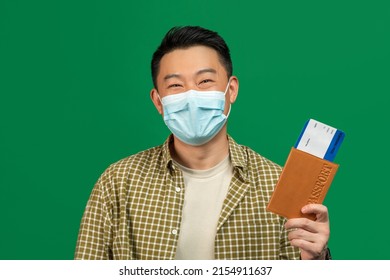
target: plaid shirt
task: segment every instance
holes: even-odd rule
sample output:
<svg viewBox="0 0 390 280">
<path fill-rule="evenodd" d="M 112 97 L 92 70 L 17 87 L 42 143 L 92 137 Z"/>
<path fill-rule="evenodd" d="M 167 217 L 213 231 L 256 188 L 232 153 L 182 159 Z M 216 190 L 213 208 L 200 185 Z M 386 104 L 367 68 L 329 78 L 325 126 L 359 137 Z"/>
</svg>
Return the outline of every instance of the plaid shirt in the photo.
<svg viewBox="0 0 390 280">
<path fill-rule="evenodd" d="M 175 256 L 180 229 L 185 187 L 182 173 L 172 160 L 169 150 L 169 145 L 173 138 L 169 137 L 164 144 L 126 158 L 110 166 L 101 176 L 92 191 L 82 219 L 74 259 L 140 259 L 173 260 Z M 249 148 L 238 144 L 228 135 L 230 155 L 233 167 L 233 176 L 219 218 L 215 240 L 215 259 L 299 259 L 299 251 L 290 245 L 284 227 L 285 219 L 265 210 L 281 171 L 279 166 L 259 155 Z"/>
</svg>

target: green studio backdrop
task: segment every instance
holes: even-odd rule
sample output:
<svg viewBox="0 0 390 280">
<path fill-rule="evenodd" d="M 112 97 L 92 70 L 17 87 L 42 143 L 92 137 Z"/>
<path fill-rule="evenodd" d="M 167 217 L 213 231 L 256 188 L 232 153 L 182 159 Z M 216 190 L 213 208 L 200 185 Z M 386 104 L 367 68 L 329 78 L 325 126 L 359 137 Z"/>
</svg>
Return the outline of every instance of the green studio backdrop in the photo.
<svg viewBox="0 0 390 280">
<path fill-rule="evenodd" d="M 164 142 L 169 132 L 150 100 L 149 93 L 152 86 L 149 67 L 152 53 L 168 29 L 176 25 L 200 25 L 219 32 L 231 48 L 234 70 L 240 81 L 240 90 L 237 102 L 233 105 L 228 127 L 230 135 L 238 142 L 248 146 L 271 160 L 283 165 L 306 120 L 313 118 L 345 131 L 346 137 L 335 160 L 340 168 L 325 200 L 331 219 L 330 245 L 334 259 L 390 259 L 389 227 L 388 138 L 389 121 L 390 7 L 389 1 L 183 1 L 35 1 L 1 0 L 0 5 L 0 193 L 1 226 L 0 233 L 0 259 L 72 259 L 81 217 L 93 185 L 107 166 L 120 159 Z"/>
</svg>

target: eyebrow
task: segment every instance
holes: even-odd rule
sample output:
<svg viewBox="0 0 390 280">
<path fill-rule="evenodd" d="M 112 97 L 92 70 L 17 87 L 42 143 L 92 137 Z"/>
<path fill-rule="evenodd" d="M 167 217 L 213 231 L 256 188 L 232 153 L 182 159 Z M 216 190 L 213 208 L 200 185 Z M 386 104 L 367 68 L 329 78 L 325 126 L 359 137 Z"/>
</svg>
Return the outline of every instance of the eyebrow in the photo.
<svg viewBox="0 0 390 280">
<path fill-rule="evenodd" d="M 215 69 L 211 68 L 208 68 L 200 70 L 195 74 L 198 75 L 205 73 L 211 73 L 216 74 L 217 72 Z"/>
<path fill-rule="evenodd" d="M 164 77 L 164 81 L 165 81 L 172 78 L 179 78 L 182 76 L 179 74 L 169 74 Z"/>
<path fill-rule="evenodd" d="M 205 73 L 211 73 L 215 74 L 218 72 L 215 69 L 211 68 L 205 68 L 207 69 L 202 69 L 196 72 L 196 74 L 197 76 Z M 165 81 L 172 78 L 180 78 L 183 76 L 179 74 L 169 74 L 164 77 L 164 81 Z"/>
</svg>

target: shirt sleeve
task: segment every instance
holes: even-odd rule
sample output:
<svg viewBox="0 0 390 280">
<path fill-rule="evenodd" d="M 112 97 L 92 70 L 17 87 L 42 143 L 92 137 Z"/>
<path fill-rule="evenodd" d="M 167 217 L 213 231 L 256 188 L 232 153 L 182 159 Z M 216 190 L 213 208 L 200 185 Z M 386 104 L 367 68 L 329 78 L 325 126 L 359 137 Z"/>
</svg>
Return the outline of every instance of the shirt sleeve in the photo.
<svg viewBox="0 0 390 280">
<path fill-rule="evenodd" d="M 104 260 L 111 259 L 112 257 L 110 246 L 111 230 L 111 217 L 107 201 L 107 197 L 105 194 L 105 189 L 101 177 L 93 189 L 90 196 L 81 221 L 74 258 L 80 260 L 80 259 L 93 260 Z"/>
</svg>

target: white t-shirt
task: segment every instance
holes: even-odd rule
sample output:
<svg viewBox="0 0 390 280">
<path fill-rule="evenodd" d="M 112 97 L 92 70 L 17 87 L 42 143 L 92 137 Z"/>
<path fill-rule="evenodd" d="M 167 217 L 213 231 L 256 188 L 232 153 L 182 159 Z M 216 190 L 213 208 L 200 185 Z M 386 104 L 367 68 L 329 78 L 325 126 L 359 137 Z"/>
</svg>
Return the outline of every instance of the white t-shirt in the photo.
<svg viewBox="0 0 390 280">
<path fill-rule="evenodd" d="M 195 170 L 184 167 L 176 162 L 183 173 L 185 188 L 184 204 L 182 214 L 182 219 L 176 255 L 176 259 L 214 259 L 214 244 L 216 233 L 217 225 L 223 202 L 227 194 L 233 172 L 233 167 L 228 155 L 224 160 L 212 168 L 207 170 Z"/>
</svg>

